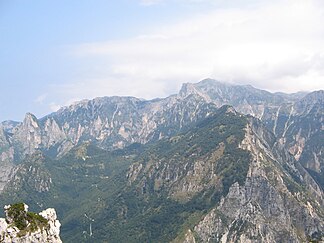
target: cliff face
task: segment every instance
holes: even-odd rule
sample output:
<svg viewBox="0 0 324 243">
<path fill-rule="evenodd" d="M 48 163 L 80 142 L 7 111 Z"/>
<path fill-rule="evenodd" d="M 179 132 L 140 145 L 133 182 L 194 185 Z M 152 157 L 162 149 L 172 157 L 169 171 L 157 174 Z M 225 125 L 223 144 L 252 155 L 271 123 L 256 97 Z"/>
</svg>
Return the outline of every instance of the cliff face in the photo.
<svg viewBox="0 0 324 243">
<path fill-rule="evenodd" d="M 218 82 L 214 80 L 204 80 L 196 84 L 184 84 L 180 92 L 181 96 L 185 97 L 193 93 L 200 96 L 207 102 L 213 103 L 218 107 L 225 104 L 232 105 L 238 112 L 251 115 L 261 120 L 266 126 L 288 150 L 297 160 L 301 162 L 317 180 L 320 185 L 324 188 L 324 155 L 324 148 L 323 144 L 324 138 L 324 129 L 323 125 L 324 119 L 324 91 L 322 90 L 312 92 L 308 94 L 302 93 L 290 94 L 276 93 L 272 93 L 254 88 L 251 86 L 231 85 Z"/>
<path fill-rule="evenodd" d="M 280 142 L 284 144 L 292 155 L 314 176 L 318 182 L 324 189 L 324 148 L 323 144 L 324 138 L 324 91 L 317 91 L 309 94 L 294 104 L 293 108 L 293 112 L 289 119 L 286 122 L 286 128 L 279 139 Z"/>
<path fill-rule="evenodd" d="M 148 101 L 144 101 L 130 97 L 113 97 L 99 98 L 89 101 L 85 101 L 63 108 L 57 112 L 38 120 L 34 115 L 27 113 L 23 122 L 16 124 L 9 129 L 6 125 L 0 125 L 0 193 L 9 180 L 14 176 L 17 169 L 17 164 L 21 163 L 27 156 L 32 154 L 37 151 L 41 151 L 46 155 L 53 158 L 61 157 L 73 148 L 85 142 L 89 142 L 101 148 L 111 150 L 123 148 L 133 143 L 144 143 L 153 142 L 176 133 L 183 127 L 200 119 L 204 118 L 213 113 L 216 109 L 215 105 L 206 103 L 200 96 L 193 95 L 189 97 L 183 98 L 176 96 L 171 96 L 165 99 Z"/>
<path fill-rule="evenodd" d="M 38 214 L 28 212 L 28 206 L 25 204 L 19 203 L 21 204 L 16 204 L 5 207 L 6 218 L 0 218 L 0 242 L 9 243 L 13 242 L 22 243 L 32 243 L 41 242 L 58 243 L 62 243 L 59 235 L 60 231 L 60 223 L 57 219 L 56 213 L 54 209 L 50 208 L 43 211 Z"/>
<path fill-rule="evenodd" d="M 323 210 L 321 210 L 319 205 L 323 205 L 323 194 L 321 190 L 300 166 L 291 160 L 290 161 L 284 156 L 274 156 L 272 146 L 266 142 L 253 126 L 247 126 L 245 138 L 240 145 L 243 149 L 251 152 L 253 159 L 250 165 L 244 184 L 242 185 L 235 183 L 231 186 L 228 194 L 221 200 L 220 204 L 209 212 L 194 228 L 197 238 L 205 242 L 306 242 L 311 240 L 318 241 L 323 240 L 324 225 L 323 216 Z M 300 186 L 304 185 L 309 188 L 304 189 Z M 315 197 L 308 197 L 312 193 Z M 310 178 L 311 183 L 307 182 Z"/>
<path fill-rule="evenodd" d="M 212 104 L 208 104 L 199 96 L 192 95 L 186 98 L 181 98 L 177 96 L 171 96 L 165 99 L 148 101 L 144 101 L 136 98 L 128 97 L 111 97 L 99 98 L 89 101 L 85 101 L 63 108 L 57 112 L 38 120 L 34 115 L 27 113 L 23 122 L 16 125 L 9 130 L 4 124 L 0 125 L 0 165 L 6 166 L 6 170 L 0 171 L 0 191 L 7 180 L 11 178 L 10 173 L 12 167 L 16 164 L 21 162 L 27 155 L 31 155 L 38 150 L 53 158 L 60 157 L 68 152 L 72 148 L 85 142 L 90 142 L 102 148 L 110 150 L 122 148 L 133 143 L 143 143 L 152 142 L 171 135 L 177 132 L 183 127 L 198 120 L 206 117 L 215 111 L 216 107 Z"/>
<path fill-rule="evenodd" d="M 146 197 L 165 193 L 168 198 L 185 203 L 189 203 L 195 200 L 195 196 L 202 198 L 201 206 L 213 197 L 215 201 L 208 208 L 209 213 L 203 216 L 201 221 L 188 229 L 183 242 L 296 242 L 319 241 L 324 239 L 324 212 L 321 207 L 324 203 L 323 191 L 297 160 L 295 160 L 281 144 L 277 142 L 275 137 L 259 120 L 252 118 L 245 119 L 227 107 L 225 112 L 217 114 L 206 126 L 199 127 L 199 131 L 172 138 L 173 148 L 167 152 L 156 148 L 156 152 L 144 161 L 133 164 L 127 176 L 130 184 L 135 184 L 138 191 Z M 182 242 L 180 235 L 176 242 Z M 165 152 L 161 157 L 160 152 Z M 220 201 L 216 199 L 221 196 Z M 213 196 L 208 195 L 209 191 Z"/>
</svg>

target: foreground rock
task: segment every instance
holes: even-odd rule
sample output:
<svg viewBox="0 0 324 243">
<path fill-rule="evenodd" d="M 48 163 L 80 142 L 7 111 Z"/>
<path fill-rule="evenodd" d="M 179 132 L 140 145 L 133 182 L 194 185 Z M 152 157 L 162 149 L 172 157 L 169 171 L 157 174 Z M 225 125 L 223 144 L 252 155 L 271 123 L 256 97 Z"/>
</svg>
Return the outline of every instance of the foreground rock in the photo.
<svg viewBox="0 0 324 243">
<path fill-rule="evenodd" d="M 46 242 L 55 243 L 60 243 L 62 242 L 59 236 L 60 228 L 61 224 L 57 219 L 56 211 L 52 208 L 47 209 L 38 214 L 33 213 L 28 211 L 28 205 L 21 203 L 10 205 L 5 207 L 6 218 L 0 218 L 0 242 L 9 243 L 9 242 L 26 243 Z"/>
</svg>

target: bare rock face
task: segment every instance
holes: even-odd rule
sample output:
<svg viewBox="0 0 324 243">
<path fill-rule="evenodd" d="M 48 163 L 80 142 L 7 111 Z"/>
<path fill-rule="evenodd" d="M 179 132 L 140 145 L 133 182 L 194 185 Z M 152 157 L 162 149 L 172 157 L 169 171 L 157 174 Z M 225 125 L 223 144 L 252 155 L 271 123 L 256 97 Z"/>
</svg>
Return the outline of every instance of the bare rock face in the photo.
<svg viewBox="0 0 324 243">
<path fill-rule="evenodd" d="M 42 151 L 46 155 L 52 158 L 61 157 L 74 147 L 83 143 L 89 142 L 101 148 L 110 150 L 122 148 L 133 143 L 145 143 L 158 140 L 165 137 L 172 135 L 177 132 L 183 127 L 191 123 L 208 116 L 216 110 L 215 105 L 206 103 L 204 99 L 197 95 L 193 95 L 186 97 L 174 96 L 162 99 L 146 101 L 131 97 L 111 97 L 97 98 L 91 101 L 86 100 L 61 109 L 57 112 L 40 119 L 37 119 L 33 114 L 27 113 L 23 122 L 9 128 L 5 125 L 0 126 L 0 167 L 4 168 L 0 170 L 0 193 L 8 180 L 10 180 L 14 174 L 15 170 L 11 170 L 28 156 L 33 154 L 38 151 Z"/>
<path fill-rule="evenodd" d="M 0 218 L 0 242 L 9 243 L 13 242 L 22 243 L 35 243 L 39 242 L 60 243 L 62 242 L 59 235 L 61 225 L 57 218 L 56 211 L 52 208 L 47 209 L 38 214 L 28 212 L 28 205 L 21 203 L 17 204 L 5 206 L 6 219 Z"/>
<path fill-rule="evenodd" d="M 57 219 L 57 217 L 55 209 L 51 208 L 44 210 L 38 214 L 44 217 L 44 218 L 48 220 L 49 227 L 48 231 L 48 235 L 50 235 L 53 240 L 53 242 L 61 242 L 60 237 L 59 239 L 60 229 L 61 224 L 60 223 Z"/>
<path fill-rule="evenodd" d="M 31 114 L 27 113 L 23 122 L 19 123 L 11 122 L 4 122 L 0 124 L 0 166 L 0 193 L 6 183 L 14 174 L 13 167 L 27 156 L 39 150 L 53 158 L 60 157 L 67 153 L 72 148 L 85 142 L 90 142 L 104 149 L 115 149 L 122 148 L 133 143 L 142 143 L 153 142 L 163 138 L 172 136 L 183 127 L 202 118 L 208 117 L 215 109 L 224 105 L 231 105 L 240 113 L 251 115 L 263 121 L 266 125 L 289 150 L 304 166 L 314 171 L 319 179 L 324 173 L 323 146 L 319 141 L 324 140 L 324 132 L 322 124 L 324 119 L 323 110 L 323 91 L 314 92 L 307 95 L 300 93 L 294 94 L 272 93 L 254 88 L 248 85 L 234 85 L 222 83 L 211 79 L 207 79 L 195 84 L 185 83 L 179 93 L 166 98 L 147 101 L 131 97 L 107 97 L 85 100 L 63 108 L 58 111 L 40 119 Z"/>
<path fill-rule="evenodd" d="M 238 113 L 232 106 L 224 106 L 209 115 L 210 109 L 191 85 L 187 90 L 194 93 L 170 97 L 168 101 L 160 100 L 146 104 L 141 101 L 131 109 L 132 119 L 125 120 L 130 114 L 123 116 L 128 105 L 122 106 L 123 99 L 114 98 L 122 109 L 106 101 L 114 109 L 104 109 L 99 112 L 100 117 L 96 117 L 95 109 L 101 109 L 100 105 L 96 108 L 92 106 L 93 101 L 81 103 L 39 121 L 38 126 L 52 127 L 72 136 L 70 142 L 84 141 L 92 136 L 98 137 L 97 142 L 90 141 L 75 148 L 65 158 L 54 160 L 40 152 L 26 157 L 13 178 L 6 186 L 4 201 L 23 194 L 34 198 L 35 205 L 42 201 L 37 198 L 52 200 L 57 210 L 68 218 L 81 222 L 84 217 L 91 221 L 83 224 L 90 230 L 89 234 L 80 227 L 75 227 L 62 238 L 72 242 L 81 242 L 83 236 L 97 242 L 103 242 L 108 239 L 112 242 L 130 242 L 137 232 L 138 242 L 225 242 L 292 242 L 323 241 L 324 223 L 324 203 L 323 190 L 307 170 L 290 154 L 285 146 L 277 137 L 260 119 Z M 122 146 L 131 141 L 158 141 L 162 137 L 160 141 L 132 150 L 102 153 L 92 144 L 111 147 L 116 143 Z M 85 190 L 76 183 L 71 185 L 76 189 L 77 200 L 65 200 L 55 196 L 68 190 L 75 178 L 85 184 Z M 89 219 L 77 205 L 84 204 L 84 200 L 91 205 L 100 205 L 96 214 Z M 52 230 L 48 230 L 47 236 L 58 234 L 56 221 L 52 220 Z M 23 210 L 22 224 L 28 227 L 27 212 Z M 40 213 L 43 218 L 56 218 L 52 212 Z M 7 214 L 7 224 L 16 224 L 11 214 Z M 18 234 L 12 226 L 4 235 Z M 75 208 L 72 214 L 61 212 L 67 208 Z M 115 173 L 105 173 L 121 165 L 120 170 Z M 62 200 L 68 201 L 69 207 L 60 207 Z M 124 234 L 129 229 L 137 229 L 134 234 Z M 59 141 L 59 135 L 45 141 Z M 109 112 L 113 112 L 110 120 L 104 118 Z M 204 118 L 193 124 L 189 122 L 199 118 Z M 180 133 L 176 133 L 180 128 L 188 124 Z M 122 165 L 126 157 L 131 160 Z M 95 202 L 88 201 L 89 198 L 96 198 Z M 106 177 L 98 177 L 98 172 L 102 174 Z M 100 183 L 94 185 L 93 178 Z M 141 135 L 134 133 L 140 129 Z M 111 161 L 103 161 L 111 156 Z M 56 166 L 63 166 L 56 171 Z M 93 186 L 97 189 L 91 193 Z M 136 121 L 137 115 L 142 117 Z M 111 135 L 102 136 L 98 133 Z M 92 229 L 96 230 L 94 236 Z"/>
<path fill-rule="evenodd" d="M 15 174 L 11 180 L 11 185 L 8 182 L 7 186 L 11 186 L 11 189 L 7 188 L 13 192 L 14 188 L 18 188 L 25 185 L 32 189 L 36 192 L 45 192 L 49 191 L 52 185 L 52 180 L 49 171 L 44 168 L 45 158 L 42 153 L 37 152 L 32 155 L 33 156 L 29 156 L 25 159 L 24 163 L 18 166 Z"/>
<path fill-rule="evenodd" d="M 0 134 L 0 147 L 7 152 L 1 156 L 7 156 L 9 161 L 17 160 L 16 162 L 39 150 L 53 157 L 61 156 L 71 149 L 71 148 L 84 142 L 91 142 L 105 149 L 111 149 L 122 148 L 133 143 L 144 143 L 157 140 L 175 133 L 184 126 L 201 118 L 205 118 L 217 108 L 214 105 L 208 104 L 198 95 L 192 95 L 189 97 L 171 96 L 167 98 L 159 100 L 145 101 L 131 97 L 111 97 L 97 98 L 91 101 L 86 100 L 61 109 L 57 112 L 38 120 L 34 115 L 27 113 L 23 122 L 15 126 L 10 133 L 4 130 Z M 14 156 L 9 157 L 7 148 L 14 148 Z M 10 139 L 6 139 L 9 135 Z"/>
<path fill-rule="evenodd" d="M 14 166 L 12 162 L 14 159 L 14 149 L 10 144 L 9 138 L 8 137 L 6 133 L 6 127 L 2 124 L 0 124 L 0 192 L 2 191 L 4 187 L 11 178 L 15 171 L 15 170 Z"/>
<path fill-rule="evenodd" d="M 277 140 L 293 155 L 295 159 L 301 163 L 316 180 L 324 190 L 324 148 L 323 144 L 324 138 L 324 91 L 322 90 L 306 93 L 299 92 L 294 94 L 272 93 L 254 88 L 248 85 L 235 85 L 222 83 L 211 79 L 207 79 L 195 84 L 184 84 L 180 92 L 181 97 L 186 97 L 191 94 L 195 94 L 201 97 L 207 102 L 213 103 L 218 107 L 225 104 L 231 105 L 240 113 L 251 115 L 261 120 L 271 132 L 275 135 Z"/>
<path fill-rule="evenodd" d="M 0 193 L 4 188 L 5 186 L 11 178 L 12 179 L 15 174 L 15 173 L 17 170 L 17 168 L 11 163 L 7 161 L 3 161 L 2 163 L 1 161 L 0 172 Z"/>
<path fill-rule="evenodd" d="M 324 118 L 324 90 L 315 91 L 309 94 L 301 93 L 292 94 L 272 93 L 254 88 L 248 85 L 232 85 L 219 82 L 209 79 L 207 79 L 195 84 L 188 83 L 184 84 L 180 92 L 180 96 L 186 97 L 192 94 L 196 94 L 203 98 L 207 102 L 213 103 L 218 107 L 226 104 L 233 106 L 238 112 L 251 115 L 263 121 L 266 125 L 288 149 L 292 155 L 306 167 L 323 176 L 324 165 L 323 150 L 324 130 L 323 124 Z"/>
<path fill-rule="evenodd" d="M 302 168 L 298 168 L 293 162 L 289 164 L 289 159 L 278 156 L 274 157 L 273 145 L 265 143 L 268 141 L 261 138 L 267 135 L 259 133 L 257 128 L 250 124 L 247 126 L 245 138 L 240 145 L 242 149 L 250 151 L 253 157 L 244 185 L 240 185 L 236 183 L 231 186 L 227 195 L 223 197 L 219 205 L 209 212 L 194 228 L 197 238 L 203 242 L 306 242 L 312 240 L 316 242 L 323 240 L 324 225 L 323 216 L 323 211 L 317 205 L 323 205 L 323 193 L 318 186 L 311 187 L 312 183 L 307 182 L 308 178 L 304 173 Z M 292 175 L 299 178 L 301 184 L 305 182 L 309 185 L 308 192 L 302 190 L 293 182 Z M 307 195 L 310 192 L 314 192 L 314 198 Z M 288 174 L 293 170 L 293 174 Z"/>
<path fill-rule="evenodd" d="M 36 149 L 40 148 L 41 142 L 42 142 L 41 135 L 41 129 L 39 123 L 37 119 L 33 114 L 29 113 L 27 113 L 23 122 L 15 132 L 13 136 L 14 141 L 16 141 L 17 145 L 21 151 L 20 151 L 23 155 L 26 154 L 32 154 Z"/>
<path fill-rule="evenodd" d="M 196 243 L 195 237 L 193 235 L 192 231 L 189 229 L 187 233 L 185 235 L 185 239 L 183 243 Z"/>
</svg>

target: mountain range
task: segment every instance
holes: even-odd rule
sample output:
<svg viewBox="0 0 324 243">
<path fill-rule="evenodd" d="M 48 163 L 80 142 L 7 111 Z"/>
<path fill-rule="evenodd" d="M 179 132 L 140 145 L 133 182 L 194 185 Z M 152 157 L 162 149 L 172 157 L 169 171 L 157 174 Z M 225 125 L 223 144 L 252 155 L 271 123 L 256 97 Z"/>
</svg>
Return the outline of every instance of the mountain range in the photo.
<svg viewBox="0 0 324 243">
<path fill-rule="evenodd" d="M 35 212 L 50 207 L 54 207 L 62 224 L 62 241 L 67 242 L 215 242 L 319 242 L 324 240 L 324 159 L 323 90 L 306 93 L 301 92 L 293 94 L 272 93 L 246 85 L 233 85 L 207 79 L 195 84 L 184 83 L 179 93 L 162 99 L 144 100 L 132 97 L 106 97 L 81 101 L 39 119 L 28 112 L 22 122 L 5 121 L 0 124 L 0 201 L 2 205 L 24 200 Z"/>
</svg>

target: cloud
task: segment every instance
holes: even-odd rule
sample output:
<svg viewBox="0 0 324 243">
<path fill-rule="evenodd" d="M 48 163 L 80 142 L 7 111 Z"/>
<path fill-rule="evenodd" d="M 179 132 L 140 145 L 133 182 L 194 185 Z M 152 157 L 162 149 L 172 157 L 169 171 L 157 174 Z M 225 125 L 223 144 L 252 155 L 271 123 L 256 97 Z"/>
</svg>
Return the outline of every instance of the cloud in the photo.
<svg viewBox="0 0 324 243">
<path fill-rule="evenodd" d="M 193 5 L 198 6 L 196 5 L 216 6 L 224 7 L 233 6 L 245 6 L 248 4 L 257 4 L 261 2 L 265 2 L 267 0 L 234 0 L 230 1 L 226 0 L 141 0 L 139 1 L 140 5 L 150 6 L 151 5 L 161 4 L 161 3 L 173 5 L 179 4 L 184 6 Z"/>
<path fill-rule="evenodd" d="M 141 5 L 148 6 L 157 4 L 162 2 L 162 0 L 141 0 L 140 3 Z"/>
<path fill-rule="evenodd" d="M 66 94 L 82 97 L 91 97 L 107 95 L 130 95 L 148 98 L 159 96 L 164 96 L 177 91 L 183 82 L 196 82 L 204 78 L 210 77 L 227 82 L 247 84 L 251 84 L 257 87 L 274 91 L 293 92 L 303 90 L 323 89 L 324 71 L 324 25 L 323 3 L 318 0 L 285 0 L 281 1 L 259 1 L 259 5 L 252 5 L 242 8 L 218 8 L 203 14 L 192 16 L 187 19 L 165 26 L 156 26 L 155 30 L 142 35 L 127 39 L 94 43 L 84 43 L 73 48 L 72 53 L 75 58 L 96 60 L 96 72 L 88 73 L 88 79 L 76 80 L 63 89 Z"/>
<path fill-rule="evenodd" d="M 62 107 L 68 106 L 73 104 L 76 103 L 80 102 L 83 99 L 79 98 L 72 98 L 65 101 L 65 102 L 61 104 L 54 102 L 50 102 L 49 105 L 50 111 L 55 112 L 57 111 Z"/>
<path fill-rule="evenodd" d="M 51 112 L 55 112 L 59 110 L 61 107 L 61 105 L 54 103 L 56 102 L 51 102 L 49 105 L 50 110 Z"/>
<path fill-rule="evenodd" d="M 48 95 L 49 94 L 45 93 L 40 95 L 33 101 L 36 102 L 38 104 L 42 105 L 47 97 Z"/>
</svg>

